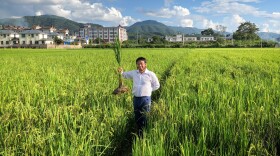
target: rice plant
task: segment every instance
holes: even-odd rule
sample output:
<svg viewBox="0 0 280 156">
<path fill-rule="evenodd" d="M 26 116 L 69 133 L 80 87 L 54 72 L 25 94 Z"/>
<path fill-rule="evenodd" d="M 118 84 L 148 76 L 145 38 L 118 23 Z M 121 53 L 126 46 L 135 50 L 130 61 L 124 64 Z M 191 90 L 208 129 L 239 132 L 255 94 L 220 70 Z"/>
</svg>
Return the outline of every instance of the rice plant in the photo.
<svg viewBox="0 0 280 156">
<path fill-rule="evenodd" d="M 116 60 L 119 66 L 119 68 L 123 68 L 121 66 L 121 43 L 119 39 L 119 38 L 118 36 L 115 40 L 114 46 L 113 50 L 114 50 Z M 119 83 L 118 89 L 117 87 L 113 92 L 113 94 L 120 94 L 125 93 L 129 91 L 128 87 L 124 85 L 123 80 L 121 73 L 118 73 Z"/>
</svg>

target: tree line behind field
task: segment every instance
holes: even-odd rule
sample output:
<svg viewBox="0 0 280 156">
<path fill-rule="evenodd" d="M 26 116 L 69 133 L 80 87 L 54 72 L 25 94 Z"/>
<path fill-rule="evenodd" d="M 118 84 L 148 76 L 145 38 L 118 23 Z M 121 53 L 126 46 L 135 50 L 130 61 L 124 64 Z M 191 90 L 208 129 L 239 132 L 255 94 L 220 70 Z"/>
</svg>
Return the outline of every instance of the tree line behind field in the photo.
<svg viewBox="0 0 280 156">
<path fill-rule="evenodd" d="M 254 48 L 260 47 L 267 48 L 276 46 L 276 43 L 273 41 L 233 41 L 233 44 L 232 41 L 212 41 L 194 42 L 193 40 L 193 42 L 177 43 L 137 43 L 125 42 L 122 44 L 122 48 L 245 48 L 256 47 Z M 94 44 L 84 45 L 84 48 L 113 48 L 113 44 L 103 43 L 105 44 Z"/>
</svg>

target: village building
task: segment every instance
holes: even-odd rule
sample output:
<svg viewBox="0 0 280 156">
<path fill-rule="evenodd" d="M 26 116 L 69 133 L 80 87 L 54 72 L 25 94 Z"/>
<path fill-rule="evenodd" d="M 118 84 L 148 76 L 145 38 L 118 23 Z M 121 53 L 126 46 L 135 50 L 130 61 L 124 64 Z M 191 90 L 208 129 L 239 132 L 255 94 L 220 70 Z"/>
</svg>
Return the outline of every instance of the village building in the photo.
<svg viewBox="0 0 280 156">
<path fill-rule="evenodd" d="M 84 27 L 82 28 L 75 34 L 77 37 L 78 38 L 86 40 L 88 43 L 89 39 L 93 40 L 100 39 L 107 43 L 111 43 L 114 42 L 117 37 L 118 37 L 121 42 L 128 40 L 128 38 L 127 33 L 125 28 L 119 25 L 118 27 L 91 27 L 91 25 L 84 25 Z"/>
<path fill-rule="evenodd" d="M 6 44 L 6 46 L 10 45 L 19 44 L 19 33 L 16 32 L 11 30 L 0 30 L 0 46 L 5 46 Z"/>
<path fill-rule="evenodd" d="M 183 42 L 198 41 L 215 41 L 215 40 L 214 36 L 209 36 L 193 35 L 186 35 L 178 34 L 175 36 L 165 36 L 165 40 L 169 42 Z"/>
<path fill-rule="evenodd" d="M 5 26 L 1 25 L 0 34 L 0 47 L 35 47 L 38 45 L 50 45 L 54 44 L 54 38 L 57 37 L 58 39 L 65 40 L 74 39 L 76 38 L 69 35 L 69 31 L 67 28 L 58 30 L 54 27 L 53 26 L 47 27 L 42 27 L 38 25 L 34 25 L 31 29 L 29 28 L 18 26 L 13 26 L 9 25 Z"/>
</svg>

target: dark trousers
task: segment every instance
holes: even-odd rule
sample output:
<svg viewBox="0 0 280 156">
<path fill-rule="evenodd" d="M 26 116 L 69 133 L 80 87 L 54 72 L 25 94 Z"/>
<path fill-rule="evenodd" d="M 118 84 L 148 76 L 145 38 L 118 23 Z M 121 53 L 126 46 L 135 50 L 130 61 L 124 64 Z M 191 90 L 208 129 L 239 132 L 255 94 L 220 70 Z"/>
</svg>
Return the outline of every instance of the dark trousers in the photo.
<svg viewBox="0 0 280 156">
<path fill-rule="evenodd" d="M 151 111 L 150 110 L 151 101 L 151 97 L 149 96 L 140 97 L 136 97 L 134 96 L 133 100 L 134 108 L 135 120 L 139 130 L 143 131 L 143 128 L 146 127 L 147 123 L 147 112 Z"/>
</svg>

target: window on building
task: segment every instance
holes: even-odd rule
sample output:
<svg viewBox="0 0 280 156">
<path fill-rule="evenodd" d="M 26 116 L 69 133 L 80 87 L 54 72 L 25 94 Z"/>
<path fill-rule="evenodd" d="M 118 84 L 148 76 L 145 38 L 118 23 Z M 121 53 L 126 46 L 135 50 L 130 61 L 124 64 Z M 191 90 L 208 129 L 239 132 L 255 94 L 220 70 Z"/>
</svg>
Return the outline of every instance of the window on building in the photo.
<svg viewBox="0 0 280 156">
<path fill-rule="evenodd" d="M 5 33 L 3 37 L 6 38 L 6 34 Z"/>
<path fill-rule="evenodd" d="M 26 44 L 25 40 L 24 42 L 23 40 L 22 44 Z"/>
<path fill-rule="evenodd" d="M 6 45 L 9 45 L 9 41 L 6 41 Z"/>
<path fill-rule="evenodd" d="M 3 43 L 5 42 L 1 41 L 1 45 L 5 44 Z"/>
<path fill-rule="evenodd" d="M 30 44 L 32 44 L 32 41 L 30 41 Z"/>
<path fill-rule="evenodd" d="M 35 44 L 39 44 L 39 42 L 37 41 L 35 41 Z"/>
<path fill-rule="evenodd" d="M 22 34 L 21 36 L 23 37 L 21 38 L 25 38 L 26 34 Z"/>
<path fill-rule="evenodd" d="M 34 38 L 34 34 L 31 34 L 31 37 Z"/>
</svg>

